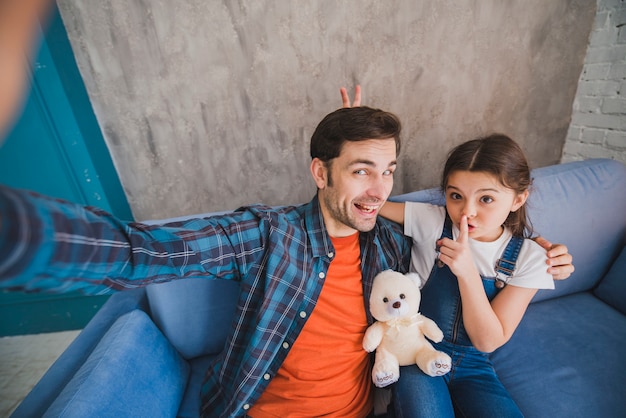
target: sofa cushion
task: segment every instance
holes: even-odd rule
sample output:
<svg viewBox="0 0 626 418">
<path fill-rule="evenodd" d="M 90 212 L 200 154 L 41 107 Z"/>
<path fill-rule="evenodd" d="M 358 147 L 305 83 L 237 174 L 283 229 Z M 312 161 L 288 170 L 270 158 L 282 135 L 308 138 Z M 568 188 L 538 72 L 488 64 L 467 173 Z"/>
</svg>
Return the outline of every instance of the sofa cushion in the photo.
<svg viewBox="0 0 626 418">
<path fill-rule="evenodd" d="M 77 337 L 48 370 L 14 412 L 14 417 L 41 417 L 94 350 L 101 339 L 121 315 L 136 309 L 147 309 L 147 302 L 144 289 L 140 288 L 114 293 L 98 311 L 96 315 L 80 333 Z"/>
<path fill-rule="evenodd" d="M 623 245 L 626 229 L 626 166 L 618 161 L 603 159 L 594 159 L 540 168 L 533 171 L 534 184 L 528 204 L 530 217 L 537 232 L 553 242 L 566 244 L 572 256 L 576 269 L 569 279 L 555 282 L 555 290 L 540 290 L 534 300 L 538 301 L 592 289 L 600 280 Z"/>
<path fill-rule="evenodd" d="M 152 318 L 170 342 L 186 360 L 201 356 L 220 353 L 224 347 L 239 294 L 239 283 L 233 281 L 202 278 L 190 278 L 186 279 L 151 285 L 146 288 Z"/>
<path fill-rule="evenodd" d="M 107 332 L 93 352 L 52 404 L 44 416 L 51 417 L 111 417 L 134 416 L 158 417 L 175 416 L 184 393 L 189 373 L 189 367 L 154 324 L 145 312 L 137 309 L 120 317 Z"/>
<path fill-rule="evenodd" d="M 607 274 L 602 280 L 594 291 L 594 294 L 605 302 L 626 315 L 626 248 L 625 246 Z"/>
<path fill-rule="evenodd" d="M 201 402 L 201 392 L 202 384 L 207 372 L 210 368 L 213 361 L 215 361 L 217 356 L 212 355 L 210 356 L 197 357 L 189 361 L 190 369 L 190 375 L 188 381 L 188 385 L 185 394 L 181 403 L 177 414 L 177 418 L 197 418 L 200 410 Z"/>
<path fill-rule="evenodd" d="M 606 304 L 589 292 L 583 292 L 531 304 L 518 328 L 509 342 L 491 355 L 497 374 L 527 418 L 560 417 L 611 417 L 624 416 L 626 393 L 624 378 L 626 374 L 626 357 L 622 348 L 626 346 L 626 316 Z"/>
</svg>

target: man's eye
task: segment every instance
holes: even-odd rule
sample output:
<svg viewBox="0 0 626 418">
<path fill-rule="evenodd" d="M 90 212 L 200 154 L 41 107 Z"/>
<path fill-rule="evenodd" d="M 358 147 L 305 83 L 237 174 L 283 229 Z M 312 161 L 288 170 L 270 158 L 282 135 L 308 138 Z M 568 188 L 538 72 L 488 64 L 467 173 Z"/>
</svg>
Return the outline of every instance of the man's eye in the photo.
<svg viewBox="0 0 626 418">
<path fill-rule="evenodd" d="M 392 170 L 385 170 L 383 173 L 384 176 L 389 176 L 393 175 L 394 171 Z"/>
<path fill-rule="evenodd" d="M 356 169 L 355 174 L 360 175 L 364 175 L 366 174 L 366 170 L 362 169 L 361 170 L 357 170 Z"/>
</svg>

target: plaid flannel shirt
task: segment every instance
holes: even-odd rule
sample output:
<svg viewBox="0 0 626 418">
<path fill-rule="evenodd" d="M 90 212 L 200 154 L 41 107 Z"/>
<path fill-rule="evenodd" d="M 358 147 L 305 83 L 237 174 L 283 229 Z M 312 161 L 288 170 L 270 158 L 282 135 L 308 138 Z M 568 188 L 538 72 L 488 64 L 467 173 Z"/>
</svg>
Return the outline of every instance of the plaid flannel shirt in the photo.
<svg viewBox="0 0 626 418">
<path fill-rule="evenodd" d="M 79 289 L 91 295 L 189 277 L 204 277 L 241 281 L 236 325 L 223 353 L 213 362 L 205 378 L 202 393 L 202 416 L 244 416 L 278 370 L 315 305 L 335 252 L 325 228 L 317 197 L 307 204 L 295 207 L 272 208 L 260 205 L 242 208 L 232 213 L 209 218 L 195 219 L 159 226 L 123 222 L 100 210 L 70 204 L 28 193 L 0 187 L 0 285 L 4 288 L 27 290 L 68 291 Z M 368 321 L 372 322 L 368 302 L 373 277 L 385 268 L 408 272 L 410 243 L 399 226 L 380 218 L 373 230 L 360 236 L 363 291 Z"/>
</svg>

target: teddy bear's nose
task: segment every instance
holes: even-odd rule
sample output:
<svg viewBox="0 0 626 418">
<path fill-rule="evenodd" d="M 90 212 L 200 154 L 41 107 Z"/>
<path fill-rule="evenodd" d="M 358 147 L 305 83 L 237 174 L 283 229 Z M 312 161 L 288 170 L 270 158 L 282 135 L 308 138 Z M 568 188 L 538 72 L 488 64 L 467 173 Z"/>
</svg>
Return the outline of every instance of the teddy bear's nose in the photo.
<svg viewBox="0 0 626 418">
<path fill-rule="evenodd" d="M 394 307 L 392 308 L 399 309 L 401 306 L 401 302 L 399 301 L 395 301 L 397 302 L 394 302 L 392 306 Z"/>
</svg>

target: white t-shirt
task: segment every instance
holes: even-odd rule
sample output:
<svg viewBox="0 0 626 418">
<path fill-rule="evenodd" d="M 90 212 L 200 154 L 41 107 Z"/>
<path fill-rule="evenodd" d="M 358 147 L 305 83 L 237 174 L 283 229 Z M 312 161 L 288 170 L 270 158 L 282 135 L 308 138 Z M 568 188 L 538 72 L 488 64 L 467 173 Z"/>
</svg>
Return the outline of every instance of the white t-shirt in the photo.
<svg viewBox="0 0 626 418">
<path fill-rule="evenodd" d="M 413 239 L 410 269 L 420 275 L 423 287 L 430 274 L 436 258 L 436 242 L 441 236 L 446 214 L 445 207 L 415 202 L 406 202 L 404 214 L 404 233 Z M 547 273 L 546 252 L 540 245 L 530 239 L 525 239 L 518 257 L 514 274 L 508 280 L 508 284 L 519 287 L 539 289 L 554 289 L 553 276 Z M 503 234 L 493 242 L 483 242 L 469 239 L 470 246 L 479 274 L 485 277 L 496 277 L 495 264 L 502 254 L 513 234 L 508 228 L 504 228 Z M 453 225 L 453 239 L 457 238 L 459 234 L 459 229 Z M 507 275 L 502 277 L 507 280 Z"/>
</svg>

